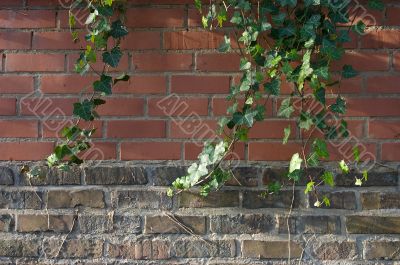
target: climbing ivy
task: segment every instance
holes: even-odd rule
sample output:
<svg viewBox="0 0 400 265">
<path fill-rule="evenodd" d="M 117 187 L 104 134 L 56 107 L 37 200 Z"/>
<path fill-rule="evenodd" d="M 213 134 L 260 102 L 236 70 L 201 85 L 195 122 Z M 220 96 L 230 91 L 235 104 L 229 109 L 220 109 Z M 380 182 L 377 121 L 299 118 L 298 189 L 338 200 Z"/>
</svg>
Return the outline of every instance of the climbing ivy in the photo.
<svg viewBox="0 0 400 265">
<path fill-rule="evenodd" d="M 241 0 L 212 0 L 204 7 L 201 0 L 195 0 L 194 4 L 201 14 L 203 26 L 211 30 L 217 27 L 232 29 L 225 37 L 219 49 L 220 52 L 240 52 L 240 70 L 242 74 L 240 82 L 231 86 L 227 99 L 232 104 L 227 110 L 227 116 L 219 119 L 217 132 L 223 136 L 221 141 L 206 143 L 196 162 L 188 168 L 187 175 L 177 178 L 168 191 L 168 195 L 172 196 L 177 192 L 199 186 L 202 196 L 218 189 L 233 175 L 231 169 L 222 165 L 238 141 L 247 141 L 249 131 L 255 123 L 265 119 L 267 102 L 279 96 L 279 106 L 277 114 L 279 118 L 295 120 L 301 136 L 301 151 L 294 153 L 290 161 L 287 179 L 295 183 L 305 177 L 309 180 L 304 193 L 314 192 L 318 199 L 314 206 L 329 205 L 329 199 L 325 197 L 319 199 L 315 187 L 324 184 L 330 186 L 335 185 L 332 171 L 321 172 L 320 180 L 315 179 L 308 173 L 308 169 L 319 165 L 330 157 L 328 150 L 328 141 L 349 136 L 347 124 L 341 117 L 346 111 L 346 101 L 340 94 L 332 101 L 328 90 L 344 79 L 355 77 L 358 73 L 351 65 L 344 65 L 337 75 L 332 69 L 332 63 L 342 58 L 345 52 L 343 45 L 352 41 L 350 33 L 364 34 L 366 26 L 359 17 L 358 11 L 352 14 L 350 1 L 310 0 L 261 0 L 257 1 Z M 112 0 L 92 1 L 75 0 L 74 6 L 80 5 L 90 11 L 86 21 L 88 32 L 83 41 L 86 45 L 76 64 L 75 71 L 82 75 L 90 70 L 95 72 L 99 78 L 93 84 L 93 92 L 75 104 L 73 114 L 78 118 L 75 125 L 66 128 L 61 132 L 65 139 L 47 159 L 49 165 L 65 169 L 72 164 L 79 164 L 83 162 L 79 155 L 90 147 L 90 138 L 96 129 L 85 130 L 79 127 L 80 120 L 91 121 L 99 117 L 96 110 L 99 105 L 105 104 L 104 96 L 112 94 L 112 88 L 118 81 L 127 81 L 129 76 L 114 77 L 108 73 L 109 68 L 117 67 L 122 55 L 120 44 L 121 39 L 128 34 L 123 18 L 124 2 Z M 287 144 L 295 128 L 288 126 L 282 131 L 282 145 Z M 380 0 L 369 0 L 368 7 L 383 11 L 384 5 Z M 269 183 L 267 193 L 279 192 L 283 184 L 279 182 Z M 69 20 L 74 40 L 79 40 L 79 33 L 73 30 L 76 19 L 71 11 Z M 338 165 L 344 174 L 349 172 L 351 163 L 342 160 Z M 104 66 L 101 72 L 95 71 L 92 65 L 101 59 L 96 55 L 100 53 Z M 289 82 L 292 86 L 290 94 L 280 94 L 283 82 Z M 354 163 L 360 162 L 360 151 L 355 147 L 353 151 Z M 356 179 L 355 184 L 360 185 L 367 180 L 368 174 L 364 170 L 362 179 Z M 315 138 L 311 132 L 316 129 L 321 131 L 323 136 Z M 339 121 L 336 125 L 331 123 L 332 118 Z M 308 108 L 312 103 L 319 108 Z"/>
</svg>

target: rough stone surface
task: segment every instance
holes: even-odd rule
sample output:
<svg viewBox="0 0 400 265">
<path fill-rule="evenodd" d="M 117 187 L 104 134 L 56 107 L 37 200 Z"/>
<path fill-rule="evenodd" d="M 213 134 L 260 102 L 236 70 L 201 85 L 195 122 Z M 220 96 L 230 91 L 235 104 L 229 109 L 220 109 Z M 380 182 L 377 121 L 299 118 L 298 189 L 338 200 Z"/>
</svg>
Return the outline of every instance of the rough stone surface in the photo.
<svg viewBox="0 0 400 265">
<path fill-rule="evenodd" d="M 48 191 L 48 208 L 72 208 L 80 206 L 86 207 L 97 208 L 105 208 L 104 195 L 103 191 L 90 189 L 91 190 L 86 190 L 66 191 L 62 190 L 58 191 Z"/>
<path fill-rule="evenodd" d="M 398 172 L 396 171 L 388 171 L 380 172 L 372 171 L 368 173 L 368 180 L 364 183 L 363 184 L 364 187 L 377 186 L 397 186 L 398 184 Z M 355 178 L 363 178 L 362 173 L 355 173 L 353 172 L 349 174 L 338 174 L 336 177 L 335 181 L 337 186 L 343 186 L 356 187 L 355 184 Z M 351 177 L 348 176 L 351 175 Z"/>
<path fill-rule="evenodd" d="M 321 260 L 353 260 L 358 257 L 357 256 L 357 247 L 356 242 L 352 241 L 346 241 L 342 242 L 324 242 L 314 247 L 313 246 L 313 250 L 314 256 Z"/>
<path fill-rule="evenodd" d="M 248 240 L 244 240 L 242 247 L 242 252 L 244 257 L 252 258 L 271 259 L 283 259 L 289 257 L 289 251 L 288 242 L 282 241 L 264 241 Z M 296 258 L 301 257 L 302 249 L 301 245 L 295 242 L 290 242 L 291 253 L 291 257 Z"/>
<path fill-rule="evenodd" d="M 170 247 L 168 242 L 164 240 L 155 240 L 143 239 L 139 239 L 136 241 L 128 241 L 120 243 L 110 243 L 109 245 L 108 252 L 110 257 L 117 258 L 129 259 L 138 260 L 151 260 L 168 259 L 170 256 Z"/>
<path fill-rule="evenodd" d="M 363 243 L 364 251 L 364 255 L 366 259 L 371 260 L 400 260 L 400 241 L 398 240 L 384 240 L 380 241 L 364 241 Z"/>
<path fill-rule="evenodd" d="M 272 231 L 275 227 L 275 221 L 272 215 L 256 214 L 245 214 L 243 215 L 230 215 L 212 216 L 210 221 L 211 223 L 211 232 L 222 234 L 250 234 L 267 233 Z"/>
<path fill-rule="evenodd" d="M 202 216 L 184 216 L 182 217 L 169 215 L 167 216 L 146 216 L 145 224 L 144 233 L 153 234 L 183 234 L 188 233 L 201 234 L 205 234 L 206 230 L 206 217 Z"/>
<path fill-rule="evenodd" d="M 147 167 L 146 170 L 146 174 L 150 180 L 152 185 L 157 186 L 170 186 L 174 180 L 178 177 L 184 176 L 187 172 L 187 168 L 186 167 L 176 166 L 156 166 L 154 167 Z"/>
<path fill-rule="evenodd" d="M 117 203 L 119 208 L 127 208 L 148 209 L 172 209 L 172 199 L 167 196 L 166 192 L 152 191 L 148 191 L 142 190 L 144 191 L 122 191 L 118 192 L 118 201 Z"/>
<path fill-rule="evenodd" d="M 198 193 L 190 192 L 184 192 L 180 193 L 179 200 L 179 207 L 184 208 L 199 208 L 212 207 L 216 208 L 221 207 L 235 207 L 239 206 L 239 193 L 236 191 L 219 191 L 217 192 L 211 193 L 206 197 L 202 196 Z"/>
<path fill-rule="evenodd" d="M 148 183 L 146 171 L 143 167 L 94 167 L 92 168 L 85 168 L 85 179 L 87 184 L 96 185 L 144 185 Z"/>
<path fill-rule="evenodd" d="M 12 185 L 14 184 L 14 180 L 15 178 L 13 170 L 7 167 L 0 167 L 0 185 Z"/>
<path fill-rule="evenodd" d="M 346 216 L 346 224 L 347 232 L 351 234 L 400 234 L 400 216 L 390 217 L 392 216 Z"/>
<path fill-rule="evenodd" d="M 400 209 L 400 192 L 364 192 L 366 193 L 361 193 L 361 203 L 362 207 L 364 210 L 385 209 Z"/>
<path fill-rule="evenodd" d="M 181 258 L 196 258 L 219 257 L 235 257 L 236 249 L 236 245 L 234 240 L 204 241 L 196 239 L 197 240 L 179 240 L 175 241 L 173 247 L 172 251 L 174 257 Z"/>
<path fill-rule="evenodd" d="M 0 215 L 0 232 L 11 232 L 13 230 L 15 222 L 13 216 L 9 214 L 2 214 L 4 215 Z"/>
<path fill-rule="evenodd" d="M 265 197 L 261 196 L 262 191 L 244 191 L 243 194 L 243 207 L 248 209 L 267 208 L 289 208 L 292 203 L 292 195 L 293 195 L 292 191 L 281 191 L 280 193 L 273 195 L 269 195 Z M 297 190 L 295 193 L 293 203 L 293 207 L 296 208 L 300 207 L 301 203 L 300 198 L 300 194 Z"/>
<path fill-rule="evenodd" d="M 235 167 L 232 171 L 234 177 L 227 181 L 226 185 L 231 186 L 242 186 L 255 187 L 259 185 L 259 181 L 261 174 L 262 170 L 261 168 L 255 167 L 242 166 L 240 167 Z"/>
</svg>

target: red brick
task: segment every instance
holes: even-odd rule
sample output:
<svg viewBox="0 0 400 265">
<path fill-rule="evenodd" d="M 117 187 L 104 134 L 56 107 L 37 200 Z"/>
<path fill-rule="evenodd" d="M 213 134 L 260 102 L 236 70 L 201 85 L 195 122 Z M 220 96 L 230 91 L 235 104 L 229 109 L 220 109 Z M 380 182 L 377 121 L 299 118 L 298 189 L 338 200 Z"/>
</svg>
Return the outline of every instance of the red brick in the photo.
<svg viewBox="0 0 400 265">
<path fill-rule="evenodd" d="M 121 93 L 142 94 L 165 94 L 166 92 L 167 81 L 165 76 L 131 76 L 127 82 L 119 82 L 113 89 L 113 93 Z"/>
<path fill-rule="evenodd" d="M 51 72 L 64 71 L 64 54 L 7 54 L 6 59 L 6 71 L 11 72 L 11 71 L 28 72 Z"/>
<path fill-rule="evenodd" d="M 376 49 L 389 48 L 393 49 L 398 48 L 400 48 L 400 31 L 398 30 L 377 30 L 375 31 L 369 31 L 366 35 L 361 38 L 361 48 L 372 48 Z"/>
<path fill-rule="evenodd" d="M 43 133 L 43 137 L 46 138 L 62 138 L 61 134 L 61 130 L 67 126 L 69 126 L 73 125 L 73 120 L 68 117 L 63 118 L 65 119 L 45 119 L 42 121 Z M 96 129 L 95 133 L 93 134 L 93 138 L 97 138 L 102 137 L 102 132 L 103 122 L 101 121 L 96 120 L 90 122 L 80 121 L 79 125 L 78 126 L 82 129 Z"/>
<path fill-rule="evenodd" d="M 381 159 L 384 161 L 396 161 L 396 162 L 400 160 L 400 143 L 383 143 L 382 146 L 382 155 Z"/>
<path fill-rule="evenodd" d="M 75 27 L 73 28 L 84 28 L 85 26 L 85 22 L 89 13 L 87 9 L 83 9 L 73 8 L 73 13 L 75 17 Z M 58 16 L 61 28 L 70 29 L 69 22 L 69 11 L 67 10 L 59 10 L 58 12 Z"/>
<path fill-rule="evenodd" d="M 0 145 L 0 160 L 14 160 L 19 161 L 38 160 L 42 160 L 48 156 L 53 150 L 54 143 L 50 142 L 2 142 Z"/>
<path fill-rule="evenodd" d="M 240 57 L 236 54 L 217 54 L 213 53 L 211 54 L 197 54 L 196 69 L 204 72 L 239 72 Z"/>
<path fill-rule="evenodd" d="M 346 98 L 348 110 L 346 113 L 346 116 L 371 117 L 378 116 L 382 117 L 383 116 L 400 116 L 400 99 L 392 98 L 356 98 L 358 99 L 350 98 Z"/>
<path fill-rule="evenodd" d="M 57 98 L 44 97 L 40 98 L 26 98 L 20 101 L 21 115 L 32 116 L 37 116 L 41 117 L 46 116 L 59 116 L 63 117 L 72 115 L 73 107 L 73 103 L 78 102 L 78 99 L 74 98 Z"/>
<path fill-rule="evenodd" d="M 354 78 L 346 79 L 342 79 L 339 84 L 326 88 L 328 89 L 326 90 L 334 94 L 345 94 L 356 93 L 360 93 L 360 92 L 362 88 L 362 78 L 359 76 Z M 338 80 L 340 79 L 336 79 L 334 80 Z"/>
<path fill-rule="evenodd" d="M 33 83 L 34 85 L 33 77 L 29 76 L 0 76 L 0 92 L 1 94 L 5 94 L 9 93 L 12 94 L 25 93 L 29 93 L 33 91 Z"/>
<path fill-rule="evenodd" d="M 134 32 L 129 32 L 129 34 L 123 39 L 121 43 L 121 47 L 122 49 L 131 50 L 140 50 L 159 49 L 161 45 L 161 43 L 160 32 L 152 31 L 132 31 Z"/>
<path fill-rule="evenodd" d="M 69 7 L 72 3 L 72 1 L 68 1 L 52 0 L 27 0 L 27 6 L 29 7 L 38 6 L 55 7 L 62 6 L 65 8 Z M 61 5 L 62 4 L 64 5 Z"/>
<path fill-rule="evenodd" d="M 128 3 L 145 5 L 158 4 L 168 5 L 171 4 L 193 4 L 193 1 L 191 0 L 128 0 Z"/>
<path fill-rule="evenodd" d="M 166 138 L 166 121 L 155 120 L 139 121 L 117 120 L 119 121 L 109 121 L 107 131 L 107 137 L 112 138 Z"/>
<path fill-rule="evenodd" d="M 212 120 L 188 119 L 183 120 L 177 120 L 171 121 L 170 132 L 170 138 L 196 139 L 200 139 L 204 140 L 208 139 L 212 139 L 216 137 L 215 131 L 217 127 L 217 122 Z"/>
<path fill-rule="evenodd" d="M 2 0 L 0 3 L 0 7 L 8 7 L 6 8 L 13 7 L 22 7 L 23 3 L 23 1 L 21 0 Z"/>
<path fill-rule="evenodd" d="M 332 65 L 334 70 L 341 70 L 343 65 L 347 64 L 353 66 L 355 70 L 360 71 L 387 71 L 389 68 L 389 54 L 385 52 L 347 52 L 340 61 L 336 62 Z"/>
<path fill-rule="evenodd" d="M 280 142 L 270 142 L 266 143 L 260 142 L 249 142 L 249 160 L 258 161 L 286 161 L 290 160 L 293 154 L 301 152 L 301 144 L 291 143 L 284 145 Z"/>
<path fill-rule="evenodd" d="M 180 32 L 164 32 L 164 48 L 167 49 L 177 50 L 196 49 L 213 49 L 218 48 L 221 44 L 223 40 L 223 34 L 214 32 L 202 31 L 184 31 Z"/>
<path fill-rule="evenodd" d="M 203 142 L 195 142 L 197 143 L 191 142 L 185 142 L 184 146 L 185 152 L 184 159 L 187 160 L 197 160 L 198 156 L 201 152 L 203 148 L 204 144 Z M 228 159 L 237 161 L 238 160 L 244 160 L 245 158 L 245 144 L 241 142 L 240 142 L 235 145 L 235 147 L 231 153 L 225 157 Z"/>
<path fill-rule="evenodd" d="M 50 94 L 55 93 L 61 93 L 76 94 L 82 92 L 86 87 L 87 91 L 92 91 L 92 83 L 97 79 L 93 75 L 92 77 L 88 76 L 72 75 L 45 75 L 41 77 L 41 92 Z"/>
<path fill-rule="evenodd" d="M 127 11 L 127 18 L 126 24 L 128 27 L 139 28 L 148 28 L 152 27 L 157 28 L 167 28 L 182 27 L 184 23 L 184 10 L 181 8 L 132 8 Z"/>
<path fill-rule="evenodd" d="M 368 92 L 377 93 L 400 93 L 400 76 L 375 76 L 371 77 L 368 77 L 367 81 L 366 82 L 367 86 L 367 90 Z"/>
<path fill-rule="evenodd" d="M 196 98 L 192 98 L 173 96 L 164 97 L 150 98 L 148 101 L 148 114 L 151 116 L 186 116 L 195 114 L 196 115 L 203 116 L 208 115 L 208 98 L 202 98 L 198 97 Z"/>
<path fill-rule="evenodd" d="M 32 48 L 38 50 L 44 49 L 48 50 L 71 49 L 82 49 L 82 43 L 78 42 L 74 43 L 70 32 L 35 32 L 33 35 Z"/>
<path fill-rule="evenodd" d="M 356 145 L 360 152 L 360 160 L 365 161 L 368 159 L 372 159 L 376 158 L 376 144 L 370 143 L 351 141 L 350 142 L 348 138 L 337 141 L 333 141 L 329 142 L 328 147 L 328 151 L 330 155 L 329 158 L 330 161 L 338 161 L 342 160 L 349 161 L 353 161 L 354 157 L 353 150 Z M 351 140 L 357 140 L 355 137 Z"/>
<path fill-rule="evenodd" d="M 399 139 L 400 137 L 400 121 L 387 121 L 371 120 L 369 123 L 369 138 L 374 139 Z"/>
<path fill-rule="evenodd" d="M 181 143 L 175 142 L 123 142 L 121 145 L 121 159 L 124 160 L 176 160 L 180 159 L 181 155 Z"/>
<path fill-rule="evenodd" d="M 29 32 L 17 32 L 7 31 L 5 32 L 0 32 L 0 49 L 11 49 L 15 50 L 20 49 L 30 49 L 31 45 L 31 33 Z"/>
<path fill-rule="evenodd" d="M 0 101 L 0 115 L 15 115 L 16 113 L 16 99 L 14 98 L 1 98 Z"/>
<path fill-rule="evenodd" d="M 225 93 L 229 93 L 230 81 L 230 76 L 181 76 L 172 76 L 171 83 L 171 91 L 175 93 L 194 93 L 198 94 L 207 93 L 212 94 Z"/>
<path fill-rule="evenodd" d="M 146 72 L 154 72 L 175 71 L 188 71 L 192 69 L 192 54 L 164 54 L 148 53 L 146 54 L 133 54 L 133 63 L 135 71 Z"/>
<path fill-rule="evenodd" d="M 12 120 L 0 120 L 0 128 L 2 128 L 0 131 L 0 137 L 20 138 L 21 137 L 37 137 L 38 135 L 38 122 L 36 121 L 16 120 L 10 121 Z"/>
<path fill-rule="evenodd" d="M 56 26 L 56 15 L 55 11 L 45 10 L 20 10 L 16 11 L 10 10 L 0 10 L 0 27 L 5 28 L 51 28 Z"/>
<path fill-rule="evenodd" d="M 93 142 L 91 148 L 82 154 L 81 158 L 86 161 L 91 160 L 115 160 L 117 155 L 116 148 L 116 143 L 104 142 Z"/>
<path fill-rule="evenodd" d="M 106 98 L 106 104 L 102 105 L 98 107 L 98 114 L 101 116 L 139 116 L 143 115 L 144 111 L 144 100 L 139 98 Z"/>
<path fill-rule="evenodd" d="M 400 71 L 400 53 L 395 53 L 393 57 L 394 57 L 393 62 L 394 60 L 394 66 L 395 70 Z"/>
<path fill-rule="evenodd" d="M 291 134 L 291 138 L 295 138 L 296 136 L 296 126 L 295 122 L 293 122 L 285 120 L 267 120 L 260 122 L 256 122 L 249 132 L 249 138 L 254 139 L 282 139 L 284 135 L 284 128 L 288 127 L 290 125 L 292 130 Z"/>
<path fill-rule="evenodd" d="M 399 17 L 400 11 L 400 7 L 391 7 L 386 9 L 387 17 L 386 25 L 395 26 L 396 26 L 400 25 L 400 15 Z"/>
</svg>

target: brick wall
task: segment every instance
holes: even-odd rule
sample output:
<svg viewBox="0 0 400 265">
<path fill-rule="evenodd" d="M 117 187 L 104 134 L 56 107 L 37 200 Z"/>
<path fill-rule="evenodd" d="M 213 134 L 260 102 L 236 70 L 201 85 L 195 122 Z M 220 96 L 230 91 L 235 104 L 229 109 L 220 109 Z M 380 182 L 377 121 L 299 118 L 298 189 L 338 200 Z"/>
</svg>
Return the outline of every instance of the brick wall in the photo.
<svg viewBox="0 0 400 265">
<path fill-rule="evenodd" d="M 92 83 L 94 76 L 80 77 L 73 72 L 73 64 L 79 54 L 80 44 L 72 44 L 68 29 L 67 12 L 54 0 L 1 0 L 0 8 L 0 160 L 4 161 L 0 170 L 0 264 L 250 264 L 283 264 L 288 255 L 288 222 L 292 235 L 291 258 L 304 258 L 304 264 L 350 264 L 393 264 L 391 260 L 400 260 L 400 202 L 398 164 L 400 157 L 400 29 L 400 5 L 395 1 L 388 0 L 385 12 L 368 11 L 375 17 L 379 27 L 364 37 L 354 36 L 342 63 L 349 63 L 362 73 L 359 77 L 343 82 L 339 90 L 348 100 L 347 121 L 354 137 L 352 142 L 360 141 L 370 153 L 387 166 L 375 166 L 365 187 L 353 187 L 354 176 L 336 175 L 337 189 L 321 188 L 332 200 L 331 210 L 313 208 L 314 198 L 309 198 L 302 192 L 304 183 L 295 189 L 294 210 L 287 223 L 287 211 L 293 198 L 290 187 L 276 197 L 259 198 L 265 184 L 281 176 L 285 170 L 285 163 L 300 145 L 297 132 L 286 146 L 281 145 L 283 129 L 289 122 L 275 117 L 280 98 L 273 99 L 267 110 L 268 121 L 255 125 L 248 143 L 239 145 L 235 150 L 243 164 L 253 164 L 234 169 L 242 187 L 233 181 L 223 190 L 203 200 L 193 193 L 183 193 L 172 200 L 165 196 L 165 189 L 176 176 L 182 176 L 187 161 L 195 159 L 201 147 L 196 143 L 212 136 L 216 118 L 224 115 L 226 108 L 225 95 L 238 75 L 239 56 L 232 54 L 220 54 L 215 51 L 224 35 L 222 31 L 208 32 L 201 28 L 198 14 L 190 0 L 131 0 L 128 15 L 129 35 L 122 44 L 125 54 L 115 74 L 127 71 L 132 77 L 128 84 L 119 84 L 100 112 L 102 119 L 94 124 L 99 128 L 95 136 L 95 153 L 88 157 L 106 160 L 94 168 L 77 169 L 69 173 L 43 171 L 41 178 L 31 179 L 19 172 L 22 163 L 5 161 L 39 161 L 50 153 L 57 137 L 57 129 L 65 125 L 80 90 Z M 284 86 L 283 94 L 290 90 Z"/>
</svg>

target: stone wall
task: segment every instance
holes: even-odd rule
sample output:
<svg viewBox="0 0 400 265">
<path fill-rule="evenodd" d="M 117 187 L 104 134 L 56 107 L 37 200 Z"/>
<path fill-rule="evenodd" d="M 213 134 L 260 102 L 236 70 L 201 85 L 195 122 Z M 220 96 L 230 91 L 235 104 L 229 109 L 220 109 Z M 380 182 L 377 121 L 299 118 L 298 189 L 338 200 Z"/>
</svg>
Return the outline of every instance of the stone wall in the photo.
<svg viewBox="0 0 400 265">
<path fill-rule="evenodd" d="M 294 264 L 391 264 L 400 258 L 400 206 L 399 175 L 395 165 L 373 169 L 364 187 L 353 186 L 352 176 L 336 175 L 337 188 L 321 187 L 321 194 L 326 194 L 331 200 L 331 209 L 315 209 L 313 196 L 304 195 L 302 183 L 293 190 L 289 184 L 280 194 L 261 197 L 265 183 L 282 175 L 286 168 L 263 165 L 241 166 L 234 170 L 236 180 L 231 180 L 225 188 L 204 198 L 193 192 L 180 193 L 172 199 L 166 196 L 165 190 L 174 177 L 182 175 L 185 168 L 167 164 L 139 165 L 115 164 L 74 170 L 67 173 L 43 170 L 38 178 L 30 178 L 25 174 L 19 172 L 21 165 L 4 164 L 0 171 L 0 264 L 286 264 L 289 257 L 288 234 L 290 229 L 290 257 Z M 293 205 L 292 213 L 288 216 L 291 205 Z"/>
</svg>

